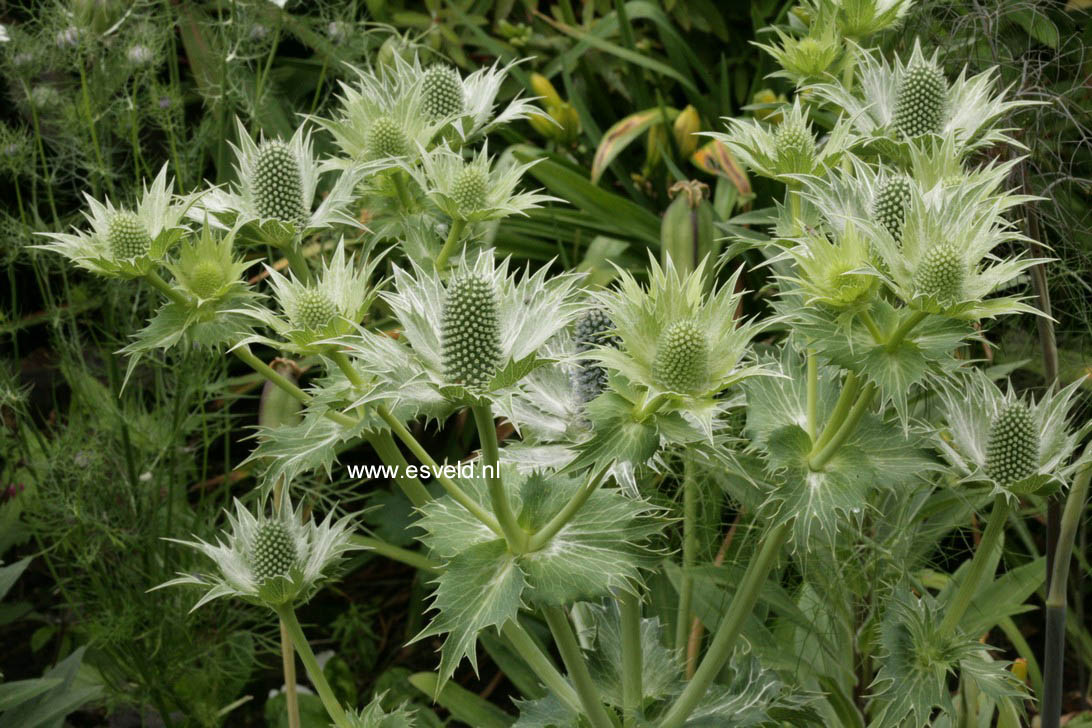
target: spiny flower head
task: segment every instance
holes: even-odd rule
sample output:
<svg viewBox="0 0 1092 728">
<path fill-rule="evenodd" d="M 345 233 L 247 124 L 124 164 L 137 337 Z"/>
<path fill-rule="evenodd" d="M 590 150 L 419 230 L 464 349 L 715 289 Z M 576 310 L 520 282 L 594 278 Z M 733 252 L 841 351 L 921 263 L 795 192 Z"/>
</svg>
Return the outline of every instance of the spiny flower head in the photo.
<svg viewBox="0 0 1092 728">
<path fill-rule="evenodd" d="M 890 174 L 881 181 L 873 202 L 873 214 L 876 219 L 891 235 L 896 240 L 900 240 L 902 227 L 906 212 L 906 207 L 910 199 L 912 181 L 906 174 Z"/>
<path fill-rule="evenodd" d="M 461 77 L 455 68 L 442 64 L 434 64 L 424 71 L 422 76 L 423 98 L 425 111 L 433 121 L 455 116 L 463 112 L 466 104 Z"/>
<path fill-rule="evenodd" d="M 638 400 L 666 397 L 664 408 L 691 414 L 710 437 L 713 417 L 722 405 L 716 397 L 725 389 L 748 376 L 767 373 L 765 369 L 746 365 L 745 360 L 749 341 L 762 327 L 751 322 L 737 321 L 736 314 L 741 294 L 734 290 L 741 268 L 722 286 L 706 292 L 705 260 L 689 274 L 681 274 L 670 259 L 663 268 L 654 258 L 649 264 L 649 280 L 646 287 L 624 271 L 616 289 L 595 294 L 596 302 L 602 306 L 613 325 L 613 331 L 619 342 L 618 348 L 602 347 L 588 351 L 588 358 L 598 362 L 613 375 L 618 374 L 630 384 Z"/>
<path fill-rule="evenodd" d="M 602 346 L 617 348 L 620 340 L 612 334 L 613 326 L 609 316 L 601 307 L 588 309 L 573 325 L 573 337 L 576 353 L 581 354 Z M 581 358 L 576 361 L 576 368 L 573 375 L 575 385 L 579 399 L 584 402 L 589 402 L 605 390 L 607 383 L 607 372 L 598 362 L 591 359 Z"/>
<path fill-rule="evenodd" d="M 200 221 L 207 218 L 226 228 L 239 228 L 243 237 L 278 246 L 292 245 L 311 232 L 341 225 L 362 229 L 361 225 L 351 213 L 354 187 L 365 170 L 355 168 L 342 171 L 328 192 L 318 201 L 317 189 L 321 177 L 330 170 L 320 166 L 315 157 L 310 125 L 302 124 L 289 140 L 259 138 L 255 141 L 240 120 L 236 119 L 238 145 L 231 144 L 236 156 L 235 167 L 237 182 L 228 188 L 216 187 L 207 192 L 189 216 Z"/>
<path fill-rule="evenodd" d="M 1075 395 L 1082 382 L 1079 378 L 1059 391 L 1045 394 L 1037 401 L 1017 396 L 1010 384 L 1005 392 L 981 370 L 975 370 L 972 374 L 942 392 L 946 428 L 940 432 L 938 441 L 941 451 L 965 482 L 990 484 L 995 494 L 1024 495 L 1034 493 L 1041 494 L 1066 483 L 1092 459 L 1092 448 L 1074 457 L 1081 442 L 1092 429 L 1092 421 L 1073 431 L 1068 425 Z"/>
<path fill-rule="evenodd" d="M 110 251 L 116 259 L 132 259 L 146 255 L 151 248 L 152 240 L 144 224 L 136 214 L 123 210 L 118 210 L 108 219 L 106 236 Z"/>
<path fill-rule="evenodd" d="M 664 329 L 658 340 L 653 365 L 653 375 L 660 386 L 666 391 L 688 393 L 695 391 L 706 382 L 709 363 L 708 346 L 704 332 L 691 320 L 675 321 Z"/>
<path fill-rule="evenodd" d="M 247 288 L 241 277 L 248 265 L 234 256 L 234 232 L 224 234 L 209 225 L 204 225 L 199 235 L 181 245 L 176 259 L 166 265 L 182 289 L 196 298 L 198 307 L 207 301 L 226 301 Z"/>
<path fill-rule="evenodd" d="M 544 358 L 545 345 L 566 328 L 579 312 L 575 297 L 576 274 L 548 276 L 545 266 L 532 273 L 510 272 L 508 260 L 496 261 L 491 247 L 480 251 L 470 250 L 453 259 L 444 274 L 415 265 L 409 270 L 393 267 L 394 290 L 380 294 L 401 326 L 400 345 L 406 347 L 418 375 L 449 401 L 462 402 L 469 398 L 498 397 L 498 392 L 510 390 L 530 370 L 525 368 Z M 375 376 L 388 376 L 376 366 Z"/>
<path fill-rule="evenodd" d="M 373 121 L 366 133 L 368 156 L 372 159 L 379 159 L 391 157 L 401 157 L 407 154 L 409 149 L 409 141 L 406 134 L 397 121 L 388 116 L 381 116 Z"/>
<path fill-rule="evenodd" d="M 322 521 L 306 520 L 302 506 L 294 509 L 286 497 L 281 510 L 266 513 L 264 501 L 254 513 L 235 499 L 235 513 L 228 512 L 229 529 L 213 544 L 200 539 L 193 541 L 171 540 L 195 549 L 215 561 L 216 571 L 182 575 L 154 588 L 192 584 L 209 589 L 195 604 L 194 610 L 216 598 L 230 596 L 273 608 L 305 602 L 316 592 L 321 583 L 335 574 L 344 554 L 359 547 L 350 542 L 349 516 L 334 521 L 331 514 Z"/>
<path fill-rule="evenodd" d="M 821 146 L 816 143 L 806 111 L 802 106 L 799 95 L 783 113 L 781 122 L 775 126 L 755 119 L 728 119 L 728 133 L 703 133 L 720 141 L 742 162 L 760 175 L 786 182 L 795 182 L 798 175 L 824 175 L 826 170 L 841 159 L 850 141 L 850 128 L 846 119 L 839 119 Z"/>
<path fill-rule="evenodd" d="M 971 151 L 1000 144 L 1022 145 L 1007 134 L 1009 130 L 997 127 L 997 122 L 1018 108 L 1039 103 L 1034 101 L 1006 101 L 1003 94 L 996 93 L 997 68 L 993 68 L 969 78 L 965 69 L 949 83 L 940 72 L 936 53 L 927 58 L 916 40 L 910 57 L 889 62 L 877 51 L 858 52 L 857 81 L 851 89 L 833 80 L 808 87 L 811 92 L 841 110 L 854 132 L 853 146 L 856 153 L 873 155 L 888 162 L 897 161 L 908 164 L 911 145 L 925 141 L 937 143 L 929 134 L 952 140 L 952 149 L 957 159 L 963 159 Z"/>
<path fill-rule="evenodd" d="M 784 247 L 786 255 L 795 260 L 797 271 L 785 279 L 799 285 L 807 297 L 807 303 L 819 303 L 838 309 L 855 309 L 873 299 L 879 280 L 872 270 L 872 257 L 868 240 L 859 226 L 847 220 L 842 228 L 833 227 L 828 231 L 811 228 L 807 229 L 803 237 L 789 240 Z"/>
<path fill-rule="evenodd" d="M 912 138 L 925 134 L 940 133 L 943 124 L 947 99 L 947 82 L 941 69 L 933 62 L 920 58 L 915 58 L 905 69 L 899 82 L 893 120 L 894 127 L 903 136 Z"/>
<path fill-rule="evenodd" d="M 144 275 L 188 229 L 182 221 L 199 195 L 176 197 L 172 192 L 173 183 L 167 180 L 167 165 L 163 166 L 150 186 L 145 183 L 142 197 L 133 208 L 117 208 L 108 200 L 102 203 L 85 194 L 89 210 L 84 213 L 92 230 L 72 233 L 39 233 L 53 242 L 38 247 L 57 252 L 73 261 L 76 265 L 101 275 L 131 277 Z"/>
<path fill-rule="evenodd" d="M 299 353 L 321 353 L 328 349 L 328 341 L 352 332 L 361 321 L 375 300 L 376 292 L 369 280 L 381 256 L 357 263 L 353 256 L 346 255 L 343 238 L 334 253 L 317 274 L 313 283 L 305 284 L 293 276 L 288 278 L 266 265 L 269 283 L 284 315 L 277 315 L 264 306 L 250 306 L 245 312 L 274 330 L 281 339 L 273 339 L 254 334 L 241 343 L 257 342 Z"/>
<path fill-rule="evenodd" d="M 755 44 L 772 56 L 782 69 L 769 75 L 788 78 L 797 85 L 822 77 L 831 67 L 842 53 L 843 44 L 830 21 L 813 24 L 806 36 L 800 37 L 793 37 L 774 25 L 773 29 L 779 39 L 777 44 Z"/>
<path fill-rule="evenodd" d="M 1005 487 L 1029 477 L 1037 470 L 1038 462 L 1039 436 L 1026 403 L 1019 398 L 1005 403 L 991 424 L 988 435 L 984 470 L 1000 486 Z"/>
<path fill-rule="evenodd" d="M 496 295 L 490 279 L 472 272 L 455 277 L 449 284 L 441 324 L 442 359 L 445 378 L 452 384 L 477 390 L 485 387 L 494 377 L 501 359 L 500 336 Z"/>
<path fill-rule="evenodd" d="M 535 192 L 515 192 L 525 172 L 539 160 L 524 164 L 498 163 L 489 156 L 487 144 L 471 158 L 466 159 L 445 144 L 423 155 L 420 167 L 412 171 L 414 178 L 432 202 L 451 219 L 472 222 L 501 218 L 539 207 L 545 202 L 558 199 Z"/>
<path fill-rule="evenodd" d="M 966 265 L 957 249 L 945 242 L 940 242 L 928 249 L 919 263 L 914 275 L 914 283 L 917 295 L 923 296 L 942 306 L 952 305 L 962 300 L 963 287 L 966 276 Z"/>
<path fill-rule="evenodd" d="M 287 144 L 280 140 L 270 139 L 262 142 L 258 147 L 254 168 L 253 197 L 258 214 L 262 217 L 291 223 L 297 226 L 302 225 L 308 216 L 303 197 L 303 181 L 299 162 Z"/>
</svg>

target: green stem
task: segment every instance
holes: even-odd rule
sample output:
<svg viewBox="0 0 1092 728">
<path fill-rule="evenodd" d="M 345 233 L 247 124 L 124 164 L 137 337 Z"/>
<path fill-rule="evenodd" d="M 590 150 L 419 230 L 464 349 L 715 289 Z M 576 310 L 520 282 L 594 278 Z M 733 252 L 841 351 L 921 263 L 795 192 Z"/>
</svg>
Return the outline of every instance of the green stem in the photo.
<svg viewBox="0 0 1092 728">
<path fill-rule="evenodd" d="M 399 419 L 395 417 L 385 405 L 379 403 L 376 407 L 376 412 L 388 425 L 396 437 L 401 440 L 420 462 L 425 465 L 449 495 L 497 535 L 503 537 L 504 533 L 496 519 L 463 491 L 452 479 L 443 473 L 441 468 Z"/>
<path fill-rule="evenodd" d="M 593 475 L 589 475 L 589 480 L 557 514 L 540 529 L 530 536 L 526 551 L 533 552 L 541 549 L 564 527 L 579 510 L 604 479 L 609 469 L 609 464 Z"/>
<path fill-rule="evenodd" d="M 548 689 L 573 711 L 578 714 L 582 712 L 579 697 L 573 687 L 558 671 L 552 662 L 533 639 L 516 620 L 508 620 L 502 628 L 502 633 L 519 655 Z"/>
<path fill-rule="evenodd" d="M 243 345 L 231 351 L 235 356 L 246 363 L 272 383 L 304 404 L 310 403 L 312 398 L 295 384 L 277 372 L 251 352 L 248 346 Z M 324 415 L 345 427 L 354 427 L 358 424 L 357 420 L 341 412 L 327 411 Z"/>
<path fill-rule="evenodd" d="M 638 422 L 643 422 L 658 411 L 667 400 L 667 395 L 661 392 L 650 399 L 646 398 L 640 407 L 634 411 L 634 419 Z"/>
<path fill-rule="evenodd" d="M 280 622 L 282 662 L 282 667 L 285 683 L 285 690 L 286 706 L 289 728 L 300 728 L 300 720 L 298 700 L 294 646 L 283 619 Z"/>
<path fill-rule="evenodd" d="M 293 273 L 299 282 L 305 285 L 310 285 L 312 281 L 312 273 L 309 264 L 300 249 L 301 241 L 297 237 L 291 243 L 280 248 L 284 254 Z"/>
<path fill-rule="evenodd" d="M 377 538 L 353 534 L 350 538 L 353 543 L 388 558 L 411 566 L 419 570 L 434 573 L 439 573 L 443 570 L 441 566 L 420 553 L 392 545 Z"/>
<path fill-rule="evenodd" d="M 487 403 L 471 407 L 477 427 L 482 455 L 482 465 L 487 482 L 493 511 L 503 532 L 510 551 L 516 554 L 522 553 L 526 550 L 528 542 L 528 534 L 519 524 L 511 506 L 499 469 L 499 448 L 494 418 L 491 405 Z"/>
<path fill-rule="evenodd" d="M 403 210 L 407 212 L 413 209 L 414 205 L 412 196 L 411 196 L 407 185 L 405 173 L 401 169 L 396 169 L 391 176 L 398 197 Z"/>
<path fill-rule="evenodd" d="M 884 344 L 884 337 L 879 327 L 868 310 L 861 310 L 857 315 L 870 333 L 875 343 L 880 344 Z"/>
<path fill-rule="evenodd" d="M 182 292 L 174 288 L 169 284 L 153 270 L 150 270 L 144 274 L 144 279 L 156 288 L 173 302 L 184 307 L 191 305 L 190 299 Z"/>
<path fill-rule="evenodd" d="M 794 231 L 798 234 L 803 233 L 803 226 L 799 224 L 799 220 L 801 213 L 801 199 L 795 183 L 789 183 L 786 188 L 786 192 L 788 197 L 790 216 Z"/>
<path fill-rule="evenodd" d="M 583 655 L 564 608 L 557 606 L 546 606 L 544 610 L 545 617 L 568 673 L 583 707 L 582 713 L 588 718 L 593 728 L 615 728 L 607 714 L 598 691 L 591 677 Z"/>
<path fill-rule="evenodd" d="M 325 677 L 304 635 L 291 606 L 286 606 L 277 610 L 283 624 L 291 638 L 312 683 L 316 689 L 330 717 L 338 728 L 352 728 L 347 715 L 337 699 Z"/>
<path fill-rule="evenodd" d="M 1062 704 L 1065 640 L 1065 626 L 1067 607 L 1067 582 L 1074 545 L 1092 478 L 1092 466 L 1086 465 L 1077 475 L 1066 501 L 1061 521 L 1046 603 L 1046 638 L 1045 642 L 1043 688 L 1040 709 L 1042 728 L 1059 728 L 1062 709 Z"/>
<path fill-rule="evenodd" d="M 99 166 L 99 176 L 107 182 L 108 189 L 113 193 L 113 186 L 107 173 L 105 163 L 98 140 L 92 111 L 89 91 L 85 72 L 82 61 L 77 61 L 80 76 L 82 100 L 90 137 L 96 161 Z M 94 185 L 95 196 L 98 197 L 98 184 Z"/>
<path fill-rule="evenodd" d="M 758 598 L 760 590 L 776 562 L 779 553 L 791 532 L 791 520 L 775 526 L 766 536 L 758 552 L 751 560 L 728 609 L 718 626 L 705 656 L 683 691 L 665 714 L 659 724 L 659 728 L 680 728 L 696 707 L 729 658 L 746 619 L 750 614 Z"/>
<path fill-rule="evenodd" d="M 624 728 L 631 728 L 636 725 L 639 710 L 643 700 L 643 686 L 642 682 L 643 660 L 641 636 L 642 618 L 641 600 L 638 594 L 624 589 L 617 597 L 620 611 L 622 674 L 622 703 Z"/>
<path fill-rule="evenodd" d="M 450 229 L 446 239 L 435 261 L 435 267 L 439 271 L 444 269 L 450 256 L 454 253 L 463 232 L 467 225 L 467 221 L 460 219 L 452 219 Z"/>
<path fill-rule="evenodd" d="M 415 507 L 419 508 L 431 501 L 432 496 L 418 478 L 411 477 L 407 474 L 408 462 L 398 448 L 390 432 L 385 431 L 367 439 L 384 464 L 394 467 L 396 472 L 395 481 L 403 492 Z"/>
<path fill-rule="evenodd" d="M 856 431 L 857 426 L 864 415 L 869 409 L 877 387 L 871 381 L 865 387 L 843 423 L 825 445 L 814 455 L 809 457 L 808 464 L 811 471 L 817 471 L 822 469 L 851 435 Z"/>
<path fill-rule="evenodd" d="M 826 444 L 844 422 L 848 414 L 858 390 L 858 379 L 855 372 L 849 371 L 846 376 L 841 392 L 833 410 L 818 439 L 814 443 L 812 451 L 817 452 Z"/>
<path fill-rule="evenodd" d="M 810 348 L 807 351 L 807 430 L 810 440 L 814 443 L 817 435 L 818 381 L 818 360 L 814 350 Z"/>
<path fill-rule="evenodd" d="M 697 531 L 698 509 L 697 486 L 693 473 L 694 469 L 692 460 L 684 455 L 684 471 L 682 487 L 683 495 L 683 545 L 682 566 L 677 613 L 674 645 L 681 659 L 685 661 L 691 617 L 691 609 L 693 594 L 693 572 L 697 562 Z"/>
<path fill-rule="evenodd" d="M 358 389 L 363 389 L 366 384 L 360 375 L 353 367 L 347 355 L 342 351 L 335 350 L 329 353 L 330 357 L 354 387 Z"/>
<path fill-rule="evenodd" d="M 986 528 L 966 574 L 963 579 L 949 605 L 938 629 L 939 636 L 946 636 L 955 631 L 981 585 L 984 577 L 988 576 L 985 571 L 987 564 L 991 562 L 994 549 L 1000 548 L 1010 509 L 1006 495 L 1002 494 L 995 498 L 993 509 L 988 519 Z"/>
<path fill-rule="evenodd" d="M 903 320 L 891 335 L 885 345 L 886 350 L 890 353 L 895 351 L 902 342 L 914 327 L 924 319 L 928 314 L 923 311 L 915 311 Z"/>
</svg>

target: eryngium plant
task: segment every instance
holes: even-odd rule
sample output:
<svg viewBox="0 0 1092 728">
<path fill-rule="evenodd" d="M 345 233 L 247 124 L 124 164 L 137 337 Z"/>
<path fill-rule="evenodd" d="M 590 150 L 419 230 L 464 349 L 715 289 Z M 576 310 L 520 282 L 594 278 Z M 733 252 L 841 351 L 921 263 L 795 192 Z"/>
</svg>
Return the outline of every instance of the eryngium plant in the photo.
<svg viewBox="0 0 1092 728">
<path fill-rule="evenodd" d="M 772 53 L 796 83 L 814 83 L 765 121 L 733 119 L 716 137 L 754 172 L 785 186 L 785 200 L 754 219 L 774 222 L 727 247 L 734 259 L 674 261 L 671 252 L 598 288 L 553 262 L 522 272 L 492 249 L 486 225 L 557 200 L 520 189 L 527 166 L 494 163 L 478 140 L 495 127 L 534 112 L 518 98 L 497 114 L 494 107 L 505 70 L 495 66 L 470 73 L 399 57 L 344 84 L 334 119 L 313 119 L 337 155 L 318 161 L 308 130 L 278 141 L 239 130 L 239 179 L 234 186 L 175 197 L 161 173 L 141 202 L 125 207 L 89 199 L 91 232 L 51 236 L 52 248 L 96 274 L 145 279 L 168 300 L 126 351 L 136 356 L 183 342 L 236 355 L 299 407 L 286 424 L 262 423 L 252 455 L 259 507 L 237 505 L 221 538 L 185 542 L 211 560 L 169 583 L 202 587 L 197 603 L 228 596 L 271 607 L 282 621 L 287 665 L 295 648 L 337 728 L 410 724 L 409 712 L 378 703 L 344 707 L 325 679 L 293 610 L 335 576 L 348 549 L 369 546 L 427 571 L 434 589 L 429 622 L 412 641 L 443 637 L 436 673 L 414 683 L 498 724 L 568 728 L 755 726 L 1019 725 L 1028 692 L 989 640 L 1034 590 L 1033 564 L 994 575 L 1006 524 L 1018 504 L 1065 491 L 1089 463 L 1077 446 L 1089 432 L 1072 421 L 1079 384 L 1029 397 L 997 382 L 972 360 L 992 318 L 1037 312 L 1026 300 L 1027 241 L 1012 213 L 1035 200 L 1005 188 L 1013 161 L 981 163 L 977 152 L 1020 149 L 996 121 L 1023 101 L 1007 100 L 991 74 L 950 77 L 921 45 L 894 61 L 867 47 L 870 35 L 898 24 L 908 2 L 813 0 L 780 31 Z M 352 514 L 325 490 L 339 453 L 364 441 L 396 472 L 395 483 L 412 505 L 417 553 L 348 532 Z M 477 641 L 487 633 L 532 694 L 498 708 L 444 687 L 465 660 L 477 670 Z M 477 431 L 470 475 L 446 472 L 409 426 L 419 419 Z M 937 542 L 988 509 L 979 546 L 967 564 L 951 577 L 929 569 Z M 243 232 L 272 245 L 263 275 L 244 281 Z M 302 385 L 250 349 L 303 357 L 313 375 Z M 378 233 L 362 239 L 349 211 L 366 209 Z M 407 465 L 427 466 L 438 488 L 428 489 Z M 758 299 L 742 283 L 770 275 Z M 330 194 L 317 201 L 318 176 L 330 175 Z M 381 257 L 391 260 L 389 282 L 374 275 Z M 314 519 L 314 503 L 341 516 Z"/>
</svg>

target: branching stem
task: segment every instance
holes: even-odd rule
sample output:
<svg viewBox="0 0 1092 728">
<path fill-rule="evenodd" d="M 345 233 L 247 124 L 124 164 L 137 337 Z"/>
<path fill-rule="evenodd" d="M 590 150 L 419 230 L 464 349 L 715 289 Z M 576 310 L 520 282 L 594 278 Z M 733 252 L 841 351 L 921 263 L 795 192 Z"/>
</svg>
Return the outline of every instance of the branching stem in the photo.
<svg viewBox="0 0 1092 728">
<path fill-rule="evenodd" d="M 435 261 L 435 266 L 438 271 L 442 271 L 446 266 L 447 262 L 456 249 L 463 232 L 467 225 L 467 221 L 460 219 L 452 219 L 450 229 L 446 239 Z"/>
<path fill-rule="evenodd" d="M 277 610 L 282 622 L 290 637 L 307 671 L 309 678 L 316 689 L 330 718 L 338 728 L 352 728 L 349 719 L 326 679 L 307 641 L 297 620 L 294 610 L 290 605 Z"/>
<path fill-rule="evenodd" d="M 610 466 L 603 466 L 598 472 L 589 475 L 589 479 L 585 484 L 561 510 L 539 530 L 530 536 L 526 551 L 531 552 L 540 550 L 568 523 L 600 485 L 601 481 L 605 478 Z"/>
<path fill-rule="evenodd" d="M 615 728 L 605 709 L 598 691 L 593 681 L 565 610 L 558 606 L 549 606 L 544 608 L 545 617 L 567 670 L 583 707 L 582 713 L 588 718 L 593 728 Z"/>
<path fill-rule="evenodd" d="M 494 419 L 491 405 L 487 403 L 471 407 L 477 427 L 482 455 L 482 462 L 489 490 L 493 512 L 503 532 L 510 551 L 517 554 L 522 553 L 526 550 L 528 542 L 528 534 L 519 524 L 511 506 L 499 468 L 499 447 Z"/>
<path fill-rule="evenodd" d="M 1002 540 L 1010 509 L 1006 494 L 995 497 L 993 509 L 987 521 L 987 525 L 967 572 L 959 586 L 949 605 L 938 629 L 940 636 L 949 635 L 955 631 L 981 585 L 982 579 L 988 576 L 985 571 L 987 564 L 992 563 L 992 555 L 994 550 L 1001 547 Z"/>
</svg>

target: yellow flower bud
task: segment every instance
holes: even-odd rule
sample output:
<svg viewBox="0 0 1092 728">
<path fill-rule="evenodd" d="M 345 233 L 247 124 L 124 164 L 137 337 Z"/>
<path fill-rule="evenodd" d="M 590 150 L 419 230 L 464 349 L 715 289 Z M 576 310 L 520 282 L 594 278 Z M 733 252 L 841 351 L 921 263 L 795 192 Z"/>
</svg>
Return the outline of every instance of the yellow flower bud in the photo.
<svg viewBox="0 0 1092 728">
<path fill-rule="evenodd" d="M 688 105 L 676 118 L 672 128 L 680 154 L 684 158 L 688 158 L 697 148 L 699 138 L 695 135 L 700 129 L 701 122 L 699 113 L 694 106 Z"/>
<path fill-rule="evenodd" d="M 564 102 L 551 82 L 544 76 L 538 73 L 532 73 L 530 80 L 531 88 L 535 94 L 541 97 L 545 106 L 549 109 L 552 107 L 560 107 Z"/>
</svg>

